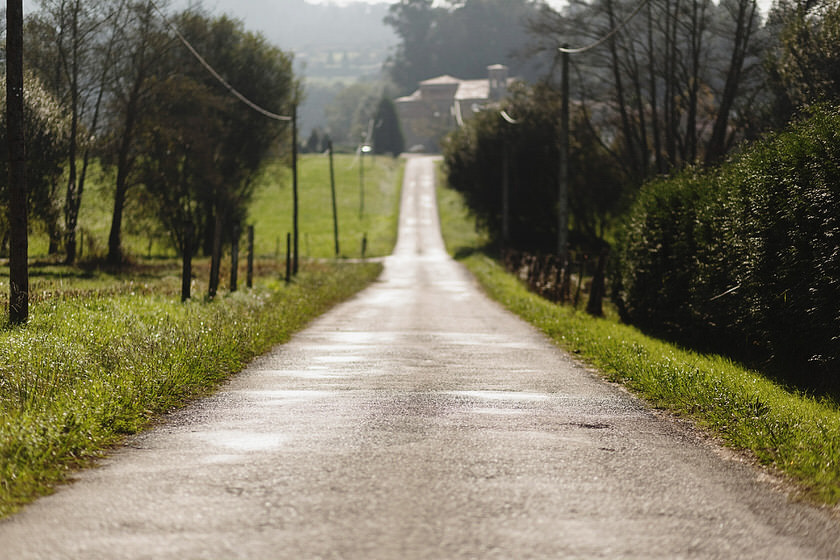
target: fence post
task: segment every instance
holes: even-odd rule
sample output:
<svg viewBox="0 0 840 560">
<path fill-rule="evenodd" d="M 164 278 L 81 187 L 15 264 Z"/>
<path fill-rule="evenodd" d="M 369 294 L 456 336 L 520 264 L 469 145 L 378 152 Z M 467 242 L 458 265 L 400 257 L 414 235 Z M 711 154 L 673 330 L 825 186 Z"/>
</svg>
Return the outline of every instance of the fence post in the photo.
<svg viewBox="0 0 840 560">
<path fill-rule="evenodd" d="M 191 298 L 191 262 L 193 249 L 192 245 L 193 239 L 193 226 L 191 222 L 185 220 L 183 225 L 184 229 L 183 234 L 184 238 L 183 243 L 182 268 L 182 277 L 181 300 L 183 302 Z"/>
<path fill-rule="evenodd" d="M 254 254 L 254 225 L 249 225 L 247 229 L 247 235 L 248 251 L 247 264 L 246 285 L 249 289 L 253 287 L 253 276 Z"/>
<path fill-rule="evenodd" d="M 220 210 L 216 210 L 213 244 L 211 263 L 210 277 L 208 291 L 208 297 L 211 299 L 215 297 L 217 293 L 219 282 L 221 255 L 223 218 Z"/>
<path fill-rule="evenodd" d="M 230 288 L 230 292 L 236 292 L 238 288 L 238 271 L 239 249 L 239 241 L 240 231 L 239 226 L 237 223 L 233 228 L 233 234 L 231 250 L 231 265 Z"/>
<path fill-rule="evenodd" d="M 291 279 L 291 233 L 287 233 L 286 246 L 286 268 L 285 281 L 288 285 Z"/>
<path fill-rule="evenodd" d="M 599 256 L 597 267 L 594 273 L 589 301 L 586 310 L 590 315 L 597 316 L 603 316 L 602 302 L 606 291 L 605 282 L 606 269 L 608 258 L 608 250 L 603 250 Z"/>
<path fill-rule="evenodd" d="M 586 264 L 587 254 L 581 254 L 579 258 L 579 276 L 574 301 L 574 307 L 577 308 L 580 298 L 581 291 L 583 280 L 585 274 L 586 268 Z"/>
</svg>

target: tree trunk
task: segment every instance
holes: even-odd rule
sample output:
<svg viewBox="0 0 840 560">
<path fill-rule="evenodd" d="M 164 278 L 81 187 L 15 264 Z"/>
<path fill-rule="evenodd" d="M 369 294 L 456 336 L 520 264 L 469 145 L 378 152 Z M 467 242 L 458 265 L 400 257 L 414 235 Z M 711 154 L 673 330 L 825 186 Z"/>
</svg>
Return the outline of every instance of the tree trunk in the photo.
<svg viewBox="0 0 840 560">
<path fill-rule="evenodd" d="M 615 81 L 616 100 L 620 115 L 622 126 L 622 130 L 627 151 L 627 160 L 629 163 L 629 171 L 631 176 L 635 178 L 639 178 L 639 168 L 637 154 L 634 143 L 634 138 L 635 134 L 631 126 L 628 111 L 619 62 L 616 42 L 614 37 L 609 40 L 609 47 L 611 56 L 613 77 Z M 609 24 L 610 30 L 614 28 L 616 24 L 612 1 L 610 0 L 606 3 L 609 20 Z"/>
<path fill-rule="evenodd" d="M 656 75 L 656 60 L 653 39 L 653 21 L 651 3 L 649 1 L 647 7 L 648 21 L 647 36 L 649 64 L 649 89 L 651 113 L 651 122 L 653 141 L 654 157 L 656 172 L 660 174 L 664 173 L 665 169 L 664 163 L 662 157 L 662 145 L 658 107 Z"/>
<path fill-rule="evenodd" d="M 718 112 L 711 137 L 707 146 L 705 162 L 709 164 L 718 160 L 724 156 L 727 150 L 727 132 L 730 113 L 736 97 L 747 49 L 752 32 L 757 8 L 756 0 L 739 0 L 736 28 L 732 53 L 726 81 Z"/>
<path fill-rule="evenodd" d="M 121 229 L 123 214 L 128 188 L 128 179 L 133 162 L 130 153 L 138 112 L 140 93 L 145 77 L 141 75 L 137 77 L 126 105 L 126 111 L 124 125 L 117 160 L 117 173 L 111 226 L 109 234 L 108 251 L 107 259 L 109 264 L 116 265 L 121 264 L 123 256 L 121 246 Z"/>
</svg>

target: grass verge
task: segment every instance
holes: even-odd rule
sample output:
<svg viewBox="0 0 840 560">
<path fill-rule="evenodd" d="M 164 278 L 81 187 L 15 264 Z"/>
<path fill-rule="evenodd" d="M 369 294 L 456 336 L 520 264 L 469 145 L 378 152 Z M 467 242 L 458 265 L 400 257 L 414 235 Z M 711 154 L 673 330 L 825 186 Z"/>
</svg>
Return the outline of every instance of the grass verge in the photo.
<svg viewBox="0 0 840 560">
<path fill-rule="evenodd" d="M 373 263 L 353 264 L 335 260 L 328 160 L 322 156 L 303 156 L 299 183 L 302 266 L 300 273 L 289 286 L 281 282 L 286 232 L 291 230 L 291 192 L 289 173 L 279 162 L 270 162 L 260 180 L 249 216 L 256 233 L 255 288 L 220 296 L 211 302 L 200 298 L 206 291 L 209 263 L 205 257 L 194 262 L 193 301 L 180 303 L 180 263 L 165 242 L 165 234 L 135 223 L 139 236 L 128 228 L 125 237 L 135 264 L 116 273 L 95 267 L 110 220 L 104 179 L 98 183 L 102 197 L 88 197 L 82 217 L 89 265 L 69 267 L 57 264 L 47 257 L 44 235 L 33 235 L 39 248 L 31 272 L 30 320 L 25 327 L 0 330 L 0 517 L 6 516 L 63 480 L 72 469 L 83 466 L 121 438 L 146 426 L 154 417 L 212 390 L 219 382 L 329 308 L 367 285 L 379 275 L 382 265 Z M 336 157 L 337 200 L 342 256 L 358 256 L 364 234 L 368 240 L 367 256 L 389 254 L 395 243 L 403 161 L 380 157 L 365 159 L 365 212 L 360 215 L 359 163 L 350 156 Z M 0 306 L 8 306 L 8 267 L 0 267 Z M 220 294 L 226 292 L 231 262 L 227 257 L 222 264 Z M 239 275 L 244 285 L 244 257 Z"/>
<path fill-rule="evenodd" d="M 380 264 L 308 264 L 294 283 L 287 286 L 276 280 L 254 289 L 234 293 L 211 302 L 193 301 L 182 305 L 176 296 L 118 294 L 47 300 L 36 304 L 26 329 L 10 329 L 0 334 L 0 516 L 7 515 L 63 479 L 69 469 L 83 465 L 105 447 L 144 427 L 152 417 L 206 393 L 231 373 L 241 370 L 250 359 L 270 349 L 335 303 L 357 292 L 380 273 Z"/>
<path fill-rule="evenodd" d="M 463 261 L 490 296 L 544 332 L 561 347 L 573 353 L 602 372 L 608 379 L 621 383 L 650 401 L 653 405 L 691 418 L 733 447 L 751 452 L 761 464 L 772 467 L 797 482 L 803 496 L 818 503 L 836 507 L 840 502 L 840 408 L 836 403 L 790 392 L 761 375 L 720 356 L 698 354 L 652 338 L 631 327 L 612 320 L 595 318 L 571 308 L 553 304 L 529 292 L 519 280 L 503 270 L 497 262 L 480 252 L 464 251 L 463 247 L 476 240 L 470 228 L 446 222 L 465 218 L 466 214 L 458 206 L 457 194 L 443 189 L 441 193 L 441 217 L 445 238 L 450 237 L 449 247 L 462 247 Z"/>
</svg>

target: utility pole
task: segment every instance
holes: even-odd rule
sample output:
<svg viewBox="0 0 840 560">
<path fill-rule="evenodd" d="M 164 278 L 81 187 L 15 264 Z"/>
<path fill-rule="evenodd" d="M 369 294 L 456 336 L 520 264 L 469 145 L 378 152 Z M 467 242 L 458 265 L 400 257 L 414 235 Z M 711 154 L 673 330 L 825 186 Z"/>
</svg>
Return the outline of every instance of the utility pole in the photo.
<svg viewBox="0 0 840 560">
<path fill-rule="evenodd" d="M 503 153 L 502 164 L 502 249 L 507 250 L 510 239 L 510 211 L 509 202 L 510 180 L 509 162 L 510 156 L 509 154 L 510 150 L 507 140 L 504 139 L 502 149 Z"/>
<path fill-rule="evenodd" d="M 562 56 L 561 113 L 559 152 L 558 201 L 558 227 L 557 250 L 562 266 L 566 267 L 568 243 L 568 201 L 569 177 L 569 53 L 564 51 L 569 47 L 564 44 L 561 52 Z"/>
<path fill-rule="evenodd" d="M 292 272 L 295 277 L 298 273 L 299 267 L 298 253 L 299 249 L 299 230 L 298 219 L 299 215 L 298 200 L 298 171 L 297 166 L 298 162 L 297 149 L 297 102 L 295 102 L 292 108 L 292 166 L 293 188 L 293 247 Z"/>
<path fill-rule="evenodd" d="M 23 122 L 24 104 L 23 63 L 23 11 L 22 0 L 7 0 L 6 70 L 7 76 L 7 89 L 6 93 L 9 161 L 9 180 L 10 266 L 10 287 L 9 320 L 11 324 L 24 324 L 28 317 L 28 298 L 29 294 L 28 261 L 27 205 L 25 151 Z"/>
<path fill-rule="evenodd" d="M 339 240 L 339 235 L 337 209 L 334 171 L 333 152 L 333 145 L 331 139 L 328 141 L 329 163 L 331 192 L 333 217 L 334 235 L 334 240 L 335 256 L 338 257 L 340 253 Z"/>
<path fill-rule="evenodd" d="M 362 144 L 359 149 L 360 177 L 360 194 L 359 198 L 360 202 L 359 211 L 359 219 L 362 220 L 364 213 L 364 165 L 363 165 L 365 149 L 366 145 Z"/>
</svg>

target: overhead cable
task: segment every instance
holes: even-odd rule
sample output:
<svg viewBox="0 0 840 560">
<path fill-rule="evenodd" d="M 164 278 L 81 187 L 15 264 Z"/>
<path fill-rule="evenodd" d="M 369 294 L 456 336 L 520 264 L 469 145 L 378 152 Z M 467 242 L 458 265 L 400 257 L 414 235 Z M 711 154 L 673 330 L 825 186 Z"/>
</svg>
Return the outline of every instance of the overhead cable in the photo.
<svg viewBox="0 0 840 560">
<path fill-rule="evenodd" d="M 250 100 L 237 90 L 220 75 L 197 51 L 179 31 L 175 25 L 170 21 L 153 0 L 148 1 L 158 13 L 164 22 L 176 36 L 211 75 L 218 81 L 235 97 L 252 109 L 268 118 L 280 121 L 292 121 L 292 116 L 280 115 L 267 110 Z"/>
<path fill-rule="evenodd" d="M 558 52 L 569 54 L 579 54 L 595 48 L 606 42 L 625 27 L 641 10 L 650 0 L 642 0 L 639 4 L 629 16 L 617 26 L 604 36 L 595 42 L 584 47 L 576 48 L 558 47 Z"/>
<path fill-rule="evenodd" d="M 505 110 L 501 110 L 500 113 L 501 117 L 507 122 L 514 125 L 519 124 L 519 120 L 515 119 L 508 114 Z"/>
</svg>

